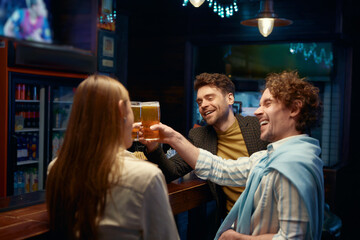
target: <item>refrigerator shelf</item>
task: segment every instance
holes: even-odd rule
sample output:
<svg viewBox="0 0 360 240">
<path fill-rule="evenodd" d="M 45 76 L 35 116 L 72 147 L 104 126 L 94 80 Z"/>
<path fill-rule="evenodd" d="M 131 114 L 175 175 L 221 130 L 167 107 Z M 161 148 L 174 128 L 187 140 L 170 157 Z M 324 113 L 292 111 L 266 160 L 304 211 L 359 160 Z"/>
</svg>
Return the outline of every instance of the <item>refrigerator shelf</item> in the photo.
<svg viewBox="0 0 360 240">
<path fill-rule="evenodd" d="M 73 102 L 72 101 L 68 101 L 54 100 L 53 103 L 56 104 L 72 104 Z"/>
<path fill-rule="evenodd" d="M 40 100 L 23 100 L 15 99 L 15 103 L 40 103 Z"/>
<path fill-rule="evenodd" d="M 17 162 L 17 166 L 24 165 L 32 164 L 37 163 L 38 163 L 38 160 L 25 160 L 27 161 L 23 161 Z"/>
<path fill-rule="evenodd" d="M 66 131 L 66 128 L 54 128 L 51 130 L 56 131 Z"/>
<path fill-rule="evenodd" d="M 28 132 L 39 132 L 39 128 L 24 128 L 20 130 L 15 130 L 15 133 Z"/>
</svg>

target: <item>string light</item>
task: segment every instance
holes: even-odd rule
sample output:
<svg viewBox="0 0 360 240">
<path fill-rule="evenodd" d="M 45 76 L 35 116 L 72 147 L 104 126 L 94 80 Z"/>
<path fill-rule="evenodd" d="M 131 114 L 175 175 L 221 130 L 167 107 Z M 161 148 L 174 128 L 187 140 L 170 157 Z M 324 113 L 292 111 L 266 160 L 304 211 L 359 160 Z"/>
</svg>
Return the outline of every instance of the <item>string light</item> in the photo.
<svg viewBox="0 0 360 240">
<path fill-rule="evenodd" d="M 228 18 L 232 16 L 233 16 L 234 12 L 238 12 L 238 8 L 237 3 L 238 0 L 234 0 L 230 3 L 222 3 L 221 1 L 219 2 L 216 0 L 205 0 L 208 2 L 208 6 L 209 8 L 213 8 L 213 12 L 218 14 L 221 18 L 227 17 Z M 183 2 L 183 6 L 187 6 L 189 0 L 184 0 Z"/>
<path fill-rule="evenodd" d="M 312 43 L 308 49 L 305 48 L 305 44 L 303 43 L 290 43 L 290 47 L 289 50 L 291 54 L 293 54 L 302 53 L 306 61 L 313 57 L 315 63 L 319 64 L 323 62 L 328 67 L 333 66 L 333 54 L 331 50 L 328 54 L 324 48 L 321 48 L 319 53 L 315 50 L 317 50 L 317 45 L 316 43 Z"/>
<path fill-rule="evenodd" d="M 98 17 L 98 22 L 97 24 L 99 28 L 105 29 L 113 31 L 115 31 L 115 24 L 117 15 L 116 14 L 116 10 L 115 10 L 111 13 L 107 14 L 103 14 Z"/>
</svg>

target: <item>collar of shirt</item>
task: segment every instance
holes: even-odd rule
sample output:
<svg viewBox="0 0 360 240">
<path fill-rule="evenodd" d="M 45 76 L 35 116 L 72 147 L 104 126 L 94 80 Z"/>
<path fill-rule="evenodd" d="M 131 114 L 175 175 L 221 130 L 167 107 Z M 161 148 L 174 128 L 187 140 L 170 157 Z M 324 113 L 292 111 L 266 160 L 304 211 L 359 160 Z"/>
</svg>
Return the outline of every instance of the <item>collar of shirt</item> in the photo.
<svg viewBox="0 0 360 240">
<path fill-rule="evenodd" d="M 267 152 L 269 156 L 270 156 L 273 151 L 274 151 L 284 143 L 290 139 L 295 138 L 301 136 L 309 136 L 306 134 L 301 134 L 299 135 L 298 135 L 287 137 L 272 143 L 268 144 L 267 148 Z"/>
</svg>

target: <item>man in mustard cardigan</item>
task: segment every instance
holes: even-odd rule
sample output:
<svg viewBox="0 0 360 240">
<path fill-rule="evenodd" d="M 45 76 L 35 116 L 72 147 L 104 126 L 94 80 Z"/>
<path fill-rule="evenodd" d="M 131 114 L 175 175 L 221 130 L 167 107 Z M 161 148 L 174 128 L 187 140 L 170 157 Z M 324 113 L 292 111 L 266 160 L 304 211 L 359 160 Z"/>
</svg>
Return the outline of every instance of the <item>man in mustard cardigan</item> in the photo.
<svg viewBox="0 0 360 240">
<path fill-rule="evenodd" d="M 194 128 L 189 131 L 188 140 L 195 146 L 206 150 L 225 159 L 236 159 L 239 157 L 247 157 L 253 153 L 266 148 L 267 143 L 260 140 L 260 126 L 256 117 L 248 116 L 244 117 L 239 114 L 234 115 L 232 106 L 234 102 L 235 87 L 233 82 L 225 75 L 216 73 L 212 74 L 207 73 L 203 73 L 195 77 L 194 88 L 197 92 L 197 97 L 196 101 L 201 115 L 207 124 L 206 126 Z M 147 147 L 146 158 L 152 162 L 157 164 L 163 172 L 168 183 L 188 173 L 193 169 L 177 154 L 168 159 L 160 146 L 155 143 L 146 143 Z M 211 190 L 217 205 L 215 229 L 220 226 L 221 219 L 224 218 L 240 195 L 244 188 L 238 187 L 220 186 L 212 182 L 208 181 Z"/>
</svg>

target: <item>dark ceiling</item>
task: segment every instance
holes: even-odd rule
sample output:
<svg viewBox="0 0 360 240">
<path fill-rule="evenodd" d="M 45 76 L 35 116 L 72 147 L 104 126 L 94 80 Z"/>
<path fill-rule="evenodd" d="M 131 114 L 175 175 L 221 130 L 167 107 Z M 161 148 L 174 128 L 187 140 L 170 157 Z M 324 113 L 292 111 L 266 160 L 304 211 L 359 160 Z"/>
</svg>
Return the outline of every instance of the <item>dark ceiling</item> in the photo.
<svg viewBox="0 0 360 240">
<path fill-rule="evenodd" d="M 184 34 L 190 38 L 194 38 L 204 36 L 209 36 L 218 41 L 235 41 L 247 39 L 252 40 L 262 40 L 262 36 L 259 36 L 257 28 L 240 25 L 241 20 L 252 18 L 259 12 L 260 0 L 237 0 L 239 11 L 229 18 L 221 18 L 209 8 L 207 0 L 200 8 L 193 7 L 190 2 L 184 8 L 182 0 L 167 0 L 149 1 L 143 0 L 137 1 L 125 0 L 118 2 L 118 9 L 143 22 L 148 27 L 143 31 L 153 31 L 163 34 L 183 35 Z M 293 24 L 289 26 L 276 28 L 267 40 L 275 40 L 284 39 L 284 34 L 297 38 L 306 38 L 309 32 L 315 33 L 319 36 L 338 33 L 341 29 L 340 25 L 341 21 L 341 15 L 336 16 L 336 12 L 341 10 L 344 4 L 342 0 L 274 0 L 274 11 L 280 17 L 292 20 Z M 229 0 L 218 0 L 218 2 L 229 2 Z"/>
<path fill-rule="evenodd" d="M 231 45 L 233 55 L 228 59 L 232 65 L 232 73 L 236 75 L 259 77 L 263 77 L 269 70 L 276 71 L 280 69 L 297 69 L 305 75 L 329 77 L 330 68 L 322 64 L 315 64 L 313 60 L 307 61 L 298 54 L 293 55 L 289 53 L 289 42 L 302 42 L 310 45 L 314 42 L 318 43 L 317 53 L 320 54 L 321 49 L 325 46 L 328 55 L 332 50 L 332 42 L 344 36 L 342 32 L 342 14 L 342 8 L 347 7 L 347 1 L 335 0 L 274 0 L 274 11 L 279 17 L 292 20 L 294 24 L 284 27 L 276 27 L 267 38 L 262 37 L 256 27 L 242 26 L 240 22 L 246 19 L 253 18 L 260 9 L 260 0 L 237 0 L 239 11 L 229 18 L 221 18 L 208 7 L 208 0 L 199 8 L 194 8 L 190 2 L 185 7 L 182 0 L 167 0 L 149 1 L 143 0 L 137 1 L 126 0 L 117 2 L 119 11 L 126 13 L 129 17 L 129 26 L 130 45 L 135 43 L 131 38 L 141 41 L 145 36 L 154 39 L 158 39 L 159 45 L 171 45 L 170 41 L 188 41 L 200 49 L 208 49 L 209 53 L 202 60 L 206 66 L 206 61 L 213 62 L 208 64 L 213 71 L 225 72 L 223 55 Z M 252 59 L 245 70 L 239 65 L 240 61 Z M 229 0 L 218 0 L 219 3 L 233 2 Z M 323 47 L 321 42 L 328 42 Z M 213 66 L 219 61 L 218 67 Z M 252 69 L 247 68 L 252 63 Z"/>
</svg>

